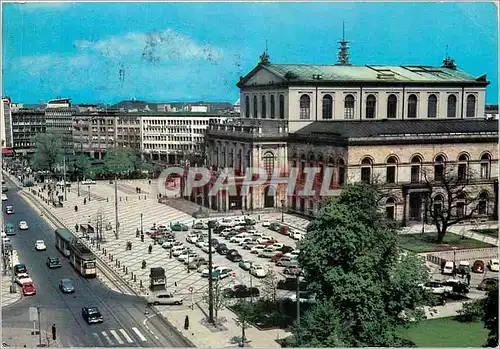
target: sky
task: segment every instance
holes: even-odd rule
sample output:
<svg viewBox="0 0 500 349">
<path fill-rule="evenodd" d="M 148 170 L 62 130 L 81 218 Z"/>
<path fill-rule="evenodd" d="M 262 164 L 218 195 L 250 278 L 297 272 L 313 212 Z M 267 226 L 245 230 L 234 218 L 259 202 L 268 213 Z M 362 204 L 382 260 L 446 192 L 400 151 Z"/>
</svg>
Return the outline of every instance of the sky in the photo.
<svg viewBox="0 0 500 349">
<path fill-rule="evenodd" d="M 498 104 L 498 32 L 497 7 L 492 3 L 422 3 L 418 2 L 396 3 L 337 2 L 305 3 L 254 2 L 240 3 L 2 3 L 2 43 L 3 95 L 19 103 L 36 103 L 59 97 L 71 98 L 74 103 L 116 103 L 122 100 L 134 98 L 151 102 L 194 101 L 223 101 L 234 102 L 239 98 L 238 79 L 254 69 L 267 45 L 271 63 L 335 64 L 342 27 L 345 21 L 346 39 L 350 41 L 350 63 L 359 65 L 372 64 L 384 65 L 441 65 L 447 53 L 455 60 L 459 69 L 476 76 L 486 73 L 491 83 L 487 90 L 487 104 Z"/>
</svg>

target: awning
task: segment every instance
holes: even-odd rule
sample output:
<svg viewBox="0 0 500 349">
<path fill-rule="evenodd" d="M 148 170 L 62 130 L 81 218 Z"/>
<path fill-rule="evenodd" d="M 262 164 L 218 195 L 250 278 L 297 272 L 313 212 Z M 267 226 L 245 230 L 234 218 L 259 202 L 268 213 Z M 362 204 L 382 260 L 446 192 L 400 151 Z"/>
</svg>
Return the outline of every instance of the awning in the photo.
<svg viewBox="0 0 500 349">
<path fill-rule="evenodd" d="M 12 149 L 8 148 L 2 148 L 2 155 L 14 155 L 14 151 Z"/>
</svg>

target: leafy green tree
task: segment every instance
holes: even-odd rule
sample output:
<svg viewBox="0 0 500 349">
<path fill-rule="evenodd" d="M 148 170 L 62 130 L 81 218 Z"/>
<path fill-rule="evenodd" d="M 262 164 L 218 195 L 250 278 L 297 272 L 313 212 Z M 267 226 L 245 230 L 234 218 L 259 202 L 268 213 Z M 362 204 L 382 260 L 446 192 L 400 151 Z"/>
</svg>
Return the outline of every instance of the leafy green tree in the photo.
<svg viewBox="0 0 500 349">
<path fill-rule="evenodd" d="M 61 161 L 62 151 L 62 139 L 59 135 L 51 134 L 37 134 L 33 139 L 35 146 L 35 151 L 33 155 L 32 165 L 35 170 L 44 170 L 53 173 L 56 165 Z"/>
<path fill-rule="evenodd" d="M 499 329 L 498 314 L 498 300 L 499 296 L 498 291 L 498 287 L 495 287 L 494 289 L 488 292 L 488 296 L 484 302 L 484 313 L 483 317 L 484 327 L 489 330 L 489 332 L 486 347 L 498 347 L 499 343 L 498 338 Z"/>
<path fill-rule="evenodd" d="M 299 264 L 304 268 L 311 290 L 317 293 L 318 298 L 325 301 L 323 307 L 329 305 L 330 311 L 338 317 L 341 333 L 332 333 L 333 338 L 342 338 L 345 346 L 396 346 L 402 343 L 396 332 L 396 327 L 423 318 L 422 307 L 427 299 L 427 294 L 417 285 L 429 280 L 429 273 L 422 259 L 411 253 L 405 253 L 397 247 L 398 238 L 396 225 L 386 219 L 380 208 L 381 193 L 375 186 L 363 183 L 357 183 L 347 187 L 338 199 L 325 206 L 314 221 L 308 226 L 306 236 L 302 243 Z M 328 346 L 330 343 L 307 343 L 307 336 L 299 341 L 300 346 Z M 325 310 L 315 310 L 320 314 Z M 305 326 L 313 322 L 305 322 Z"/>
<path fill-rule="evenodd" d="M 75 177 L 80 178 L 80 180 L 84 179 L 85 176 L 89 170 L 91 166 L 91 164 L 89 158 L 83 155 L 80 155 L 73 159 L 72 164 L 72 176 Z"/>
<path fill-rule="evenodd" d="M 116 177 L 127 174 L 134 171 L 138 170 L 140 163 L 140 158 L 139 158 L 136 150 L 129 148 L 113 147 L 107 152 L 104 160 L 106 169 L 108 173 L 112 174 Z"/>
<path fill-rule="evenodd" d="M 255 320 L 255 314 L 253 304 L 245 300 L 239 300 L 235 307 L 237 309 L 237 318 L 235 322 L 237 326 L 241 328 L 241 343 L 245 344 L 247 342 L 245 330 L 251 326 L 251 322 Z"/>
</svg>

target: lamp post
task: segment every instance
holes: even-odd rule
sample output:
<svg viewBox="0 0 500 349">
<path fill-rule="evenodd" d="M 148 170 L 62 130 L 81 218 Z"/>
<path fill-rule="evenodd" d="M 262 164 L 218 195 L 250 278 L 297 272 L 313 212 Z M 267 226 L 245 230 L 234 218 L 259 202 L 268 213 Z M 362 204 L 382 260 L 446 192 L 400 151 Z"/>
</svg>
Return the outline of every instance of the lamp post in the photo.
<svg viewBox="0 0 500 349">
<path fill-rule="evenodd" d="M 208 267 L 209 275 L 209 286 L 209 317 L 208 322 L 212 324 L 214 324 L 214 304 L 213 286 L 212 273 L 213 269 L 212 258 L 212 253 L 209 253 L 209 263 Z M 213 221 L 209 221 L 208 224 L 208 240 L 211 241 L 212 237 L 212 230 L 215 226 L 215 222 Z"/>
<path fill-rule="evenodd" d="M 284 222 L 284 209 L 285 201 L 283 198 L 281 201 L 281 213 L 282 213 L 281 217 L 281 221 Z"/>
<path fill-rule="evenodd" d="M 80 197 L 80 180 L 78 176 L 77 179 L 77 196 Z"/>
<path fill-rule="evenodd" d="M 453 255 L 454 269 L 456 265 L 456 252 L 457 248 L 456 246 L 452 246 L 453 251 Z"/>
<path fill-rule="evenodd" d="M 64 196 L 64 200 L 67 201 L 67 197 L 66 182 L 66 160 L 65 162 L 66 156 L 64 156 L 63 159 L 63 180 Z"/>
<path fill-rule="evenodd" d="M 141 235 L 143 235 L 143 215 L 141 212 L 140 217 L 140 223 L 141 231 Z"/>
<path fill-rule="evenodd" d="M 90 185 L 88 185 L 88 200 L 89 202 L 91 198 L 90 195 Z"/>
</svg>

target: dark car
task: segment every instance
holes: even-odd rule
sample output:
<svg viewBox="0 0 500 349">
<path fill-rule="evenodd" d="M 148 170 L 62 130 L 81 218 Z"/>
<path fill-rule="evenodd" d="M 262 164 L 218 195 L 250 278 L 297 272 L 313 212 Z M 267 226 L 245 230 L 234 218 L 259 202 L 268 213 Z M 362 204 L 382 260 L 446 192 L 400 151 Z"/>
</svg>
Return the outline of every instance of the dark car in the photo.
<svg viewBox="0 0 500 349">
<path fill-rule="evenodd" d="M 225 239 L 228 240 L 232 237 L 237 235 L 240 234 L 236 231 L 231 231 L 226 234 L 224 236 Z"/>
<path fill-rule="evenodd" d="M 15 275 L 22 273 L 27 273 L 27 269 L 25 265 L 23 264 L 16 264 L 14 267 L 14 271 Z"/>
<path fill-rule="evenodd" d="M 220 244 L 219 243 L 217 239 L 216 238 L 212 238 L 211 241 L 211 246 L 216 247 Z"/>
<path fill-rule="evenodd" d="M 260 292 L 258 288 L 254 287 L 248 287 L 245 285 L 235 285 L 234 287 L 225 289 L 224 288 L 223 293 L 224 297 L 231 298 L 239 298 L 258 297 L 260 296 Z"/>
<path fill-rule="evenodd" d="M 174 223 L 170 225 L 171 230 L 174 231 L 187 231 L 189 230 L 188 226 L 182 223 Z"/>
<path fill-rule="evenodd" d="M 228 249 L 226 244 L 221 244 L 217 246 L 216 250 L 219 254 L 224 255 L 228 252 Z"/>
<path fill-rule="evenodd" d="M 284 254 L 292 252 L 294 249 L 293 247 L 289 246 L 284 246 L 279 250 L 282 252 L 283 256 Z"/>
<path fill-rule="evenodd" d="M 300 268 L 297 267 L 297 265 L 290 265 L 283 270 L 283 273 L 289 275 L 297 275 L 302 276 L 304 275 L 304 271 Z"/>
<path fill-rule="evenodd" d="M 279 232 L 280 234 L 284 235 L 288 235 L 289 229 L 291 229 L 287 226 L 284 225 L 280 227 Z"/>
<path fill-rule="evenodd" d="M 276 222 L 274 222 L 269 225 L 269 229 L 277 232 L 280 230 L 281 226 L 281 224 Z"/>
<path fill-rule="evenodd" d="M 242 260 L 242 256 L 239 254 L 228 254 L 227 253 L 226 258 L 229 260 L 233 262 L 240 262 Z"/>
<path fill-rule="evenodd" d="M 58 258 L 56 257 L 47 257 L 46 265 L 50 268 L 56 268 L 61 267 L 61 264 Z"/>
<path fill-rule="evenodd" d="M 297 288 L 297 279 L 295 278 L 287 278 L 284 280 L 279 280 L 277 284 L 277 289 L 288 290 L 295 291 Z M 304 292 L 307 288 L 307 283 L 304 281 L 300 281 L 299 284 L 299 290 Z"/>
<path fill-rule="evenodd" d="M 215 228 L 214 231 L 215 234 L 219 234 L 227 227 L 221 226 L 219 226 Z"/>
<path fill-rule="evenodd" d="M 68 279 L 61 279 L 59 283 L 59 289 L 64 293 L 73 293 L 75 292 L 75 288 L 73 284 L 72 280 Z"/>
<path fill-rule="evenodd" d="M 240 253 L 235 249 L 231 249 L 226 252 L 226 256 L 231 255 L 235 255 Z"/>
<path fill-rule="evenodd" d="M 83 307 L 82 310 L 82 315 L 85 320 L 88 324 L 103 322 L 103 317 L 97 307 Z"/>
<path fill-rule="evenodd" d="M 478 290 L 490 291 L 491 290 L 498 286 L 498 279 L 496 278 L 485 278 L 477 287 Z"/>
<path fill-rule="evenodd" d="M 8 214 L 12 214 L 14 213 L 14 209 L 13 206 L 7 206 L 6 209 L 6 213 Z"/>
</svg>

